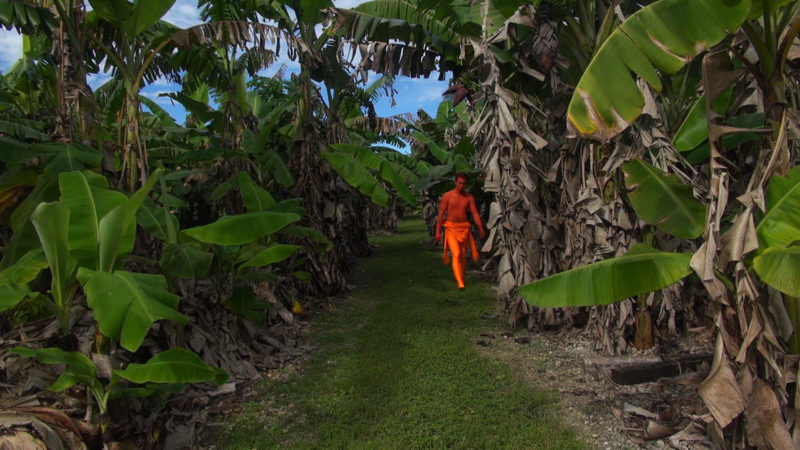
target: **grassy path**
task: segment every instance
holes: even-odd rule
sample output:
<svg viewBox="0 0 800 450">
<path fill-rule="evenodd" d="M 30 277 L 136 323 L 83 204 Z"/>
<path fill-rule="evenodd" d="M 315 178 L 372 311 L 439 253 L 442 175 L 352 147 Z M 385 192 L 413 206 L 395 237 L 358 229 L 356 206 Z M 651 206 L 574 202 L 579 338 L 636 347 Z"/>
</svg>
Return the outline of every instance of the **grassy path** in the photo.
<svg viewBox="0 0 800 450">
<path fill-rule="evenodd" d="M 223 434 L 218 448 L 502 448 L 544 448 L 565 449 L 586 447 L 564 426 L 558 423 L 553 398 L 524 383 L 507 367 L 482 357 L 474 346 L 481 333 L 499 326 L 495 319 L 484 319 L 496 304 L 487 282 L 468 272 L 465 291 L 458 291 L 449 268 L 442 264 L 440 252 L 422 244 L 427 237 L 421 219 L 401 221 L 399 235 L 373 239 L 381 247 L 371 256 L 358 261 L 355 290 L 343 306 L 316 319 L 308 341 L 318 348 L 305 364 L 302 372 L 284 381 L 267 381 L 259 390 L 265 399 L 252 399 Z M 262 406 L 271 404 L 266 415 Z"/>
</svg>

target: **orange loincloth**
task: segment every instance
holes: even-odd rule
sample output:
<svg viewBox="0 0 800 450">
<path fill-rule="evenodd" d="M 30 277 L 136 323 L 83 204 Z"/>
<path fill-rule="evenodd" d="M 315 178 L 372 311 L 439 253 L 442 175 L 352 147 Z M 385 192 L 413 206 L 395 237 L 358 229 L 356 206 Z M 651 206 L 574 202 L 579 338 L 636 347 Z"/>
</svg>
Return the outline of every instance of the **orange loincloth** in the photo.
<svg viewBox="0 0 800 450">
<path fill-rule="evenodd" d="M 478 250 L 473 236 L 470 230 L 471 226 L 469 222 L 455 222 L 445 221 L 444 226 L 445 232 L 443 262 L 449 264 L 448 249 L 452 255 L 452 269 L 459 288 L 464 288 L 464 274 L 466 263 L 466 258 L 467 246 L 469 245 L 472 252 L 472 259 L 478 261 Z"/>
</svg>

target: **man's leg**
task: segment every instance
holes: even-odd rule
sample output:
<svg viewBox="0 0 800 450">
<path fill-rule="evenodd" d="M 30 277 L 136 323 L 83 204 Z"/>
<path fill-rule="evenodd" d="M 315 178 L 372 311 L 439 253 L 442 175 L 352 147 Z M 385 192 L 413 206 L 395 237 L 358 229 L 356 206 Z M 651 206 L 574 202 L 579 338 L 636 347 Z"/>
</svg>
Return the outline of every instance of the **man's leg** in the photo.
<svg viewBox="0 0 800 450">
<path fill-rule="evenodd" d="M 445 236 L 447 243 L 447 247 L 450 249 L 452 258 L 452 269 L 459 289 L 464 289 L 464 284 L 463 277 L 465 264 L 466 250 L 462 243 L 459 243 L 457 238 L 456 233 L 446 233 Z"/>
</svg>

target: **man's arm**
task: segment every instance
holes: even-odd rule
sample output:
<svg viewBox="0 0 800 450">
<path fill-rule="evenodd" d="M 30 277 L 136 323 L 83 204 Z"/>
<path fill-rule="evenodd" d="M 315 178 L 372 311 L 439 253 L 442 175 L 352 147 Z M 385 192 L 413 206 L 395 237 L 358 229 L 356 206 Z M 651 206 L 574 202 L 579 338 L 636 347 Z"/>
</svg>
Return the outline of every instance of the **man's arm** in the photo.
<svg viewBox="0 0 800 450">
<path fill-rule="evenodd" d="M 485 238 L 486 233 L 479 214 L 477 210 L 476 203 L 474 196 L 470 195 L 469 198 L 469 207 L 472 214 L 473 220 L 480 232 L 480 236 L 482 239 Z"/>
<path fill-rule="evenodd" d="M 443 223 L 444 215 L 447 208 L 448 197 L 448 193 L 445 193 L 442 198 L 440 202 L 438 214 L 436 223 L 435 232 L 435 240 L 437 243 L 441 242 L 441 230 Z"/>
</svg>

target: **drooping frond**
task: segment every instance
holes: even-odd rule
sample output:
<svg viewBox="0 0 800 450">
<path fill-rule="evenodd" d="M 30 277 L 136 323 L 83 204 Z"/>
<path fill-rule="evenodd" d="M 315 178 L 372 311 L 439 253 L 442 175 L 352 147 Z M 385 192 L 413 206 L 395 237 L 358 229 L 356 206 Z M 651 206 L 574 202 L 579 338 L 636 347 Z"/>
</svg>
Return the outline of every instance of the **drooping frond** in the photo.
<svg viewBox="0 0 800 450">
<path fill-rule="evenodd" d="M 395 94 L 394 83 L 395 76 L 392 74 L 384 74 L 364 89 L 364 91 L 372 102 L 377 102 L 380 98 L 382 89 L 384 94 L 391 96 L 393 101 L 394 92 Z"/>
<path fill-rule="evenodd" d="M 30 35 L 35 35 L 40 32 L 50 35 L 57 25 L 55 17 L 49 8 L 30 2 L 15 0 L 2 0 L 0 3 L 0 25 L 8 30 L 16 29 L 25 34 Z"/>
<path fill-rule="evenodd" d="M 275 55 L 279 57 L 282 43 L 286 44 L 287 56 L 294 61 L 298 53 L 305 53 L 311 51 L 307 43 L 288 32 L 277 27 L 261 23 L 241 21 L 219 21 L 215 22 L 200 24 L 186 29 L 180 30 L 169 37 L 176 47 L 184 48 L 198 44 L 213 42 L 222 47 L 234 46 L 244 51 L 251 47 L 262 48 L 274 48 Z"/>
<path fill-rule="evenodd" d="M 234 71 L 238 72 L 244 70 L 248 75 L 253 76 L 261 70 L 270 67 L 274 62 L 276 58 L 276 53 L 269 49 L 261 47 L 253 47 L 246 50 L 237 60 L 234 64 Z"/>
<path fill-rule="evenodd" d="M 237 21 L 252 20 L 256 17 L 255 8 L 257 2 L 252 0 L 231 0 L 221 1 L 199 0 L 198 5 L 200 18 L 205 22 L 222 21 Z"/>
</svg>

